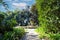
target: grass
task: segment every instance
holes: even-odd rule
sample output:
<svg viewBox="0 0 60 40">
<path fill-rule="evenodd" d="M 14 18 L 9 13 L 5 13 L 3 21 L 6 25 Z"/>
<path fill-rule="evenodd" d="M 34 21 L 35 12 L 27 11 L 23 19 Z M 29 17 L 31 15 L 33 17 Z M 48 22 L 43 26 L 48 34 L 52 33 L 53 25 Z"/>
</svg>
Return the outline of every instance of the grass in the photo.
<svg viewBox="0 0 60 40">
<path fill-rule="evenodd" d="M 41 39 L 45 39 L 48 40 L 46 39 L 51 40 L 60 40 L 60 34 L 59 33 L 53 34 L 55 33 L 45 33 L 45 30 L 41 27 L 40 27 L 35 30 L 38 34 L 39 32 L 39 38 Z"/>
</svg>

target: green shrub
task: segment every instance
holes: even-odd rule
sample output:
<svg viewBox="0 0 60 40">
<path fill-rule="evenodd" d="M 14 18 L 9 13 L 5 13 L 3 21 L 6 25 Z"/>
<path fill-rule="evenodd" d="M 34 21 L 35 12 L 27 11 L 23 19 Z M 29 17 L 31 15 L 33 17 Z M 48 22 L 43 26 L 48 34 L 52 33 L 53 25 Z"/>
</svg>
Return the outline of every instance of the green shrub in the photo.
<svg viewBox="0 0 60 40">
<path fill-rule="evenodd" d="M 12 30 L 16 33 L 14 34 L 18 36 L 21 37 L 24 35 L 25 31 L 23 28 L 14 28 L 14 30 Z"/>
<path fill-rule="evenodd" d="M 18 25 L 17 24 L 16 20 L 14 19 L 7 20 L 5 19 L 5 15 L 1 14 L 0 15 L 0 33 L 4 34 L 5 31 L 12 31 L 14 26 Z"/>
<path fill-rule="evenodd" d="M 5 22 L 5 26 L 9 27 L 7 26 L 12 27 L 13 27 L 17 24 L 16 20 L 12 19 L 10 20 L 6 20 Z"/>
<path fill-rule="evenodd" d="M 7 32 L 3 35 L 5 36 L 1 39 L 4 40 L 14 40 L 15 34 L 14 32 Z"/>
<path fill-rule="evenodd" d="M 55 34 L 50 32 L 48 33 L 46 33 L 43 27 L 39 27 L 41 28 L 37 28 L 36 32 L 40 33 L 39 34 L 39 38 L 42 39 L 46 39 L 47 38 L 49 40 L 60 40 L 60 34 L 58 33 Z"/>
<path fill-rule="evenodd" d="M 37 31 L 39 34 L 39 38 L 41 39 L 45 38 L 49 38 L 50 36 L 50 35 L 46 33 L 46 29 L 44 27 L 40 27 L 36 29 L 36 33 Z"/>
<path fill-rule="evenodd" d="M 6 31 L 2 40 L 20 40 L 24 34 L 25 32 L 23 28 L 14 28 L 13 31 L 7 32 Z"/>
<path fill-rule="evenodd" d="M 49 37 L 52 37 L 51 40 L 56 40 L 60 40 L 59 37 L 58 35 L 57 37 L 57 32 L 58 33 L 60 34 L 60 0 L 36 0 L 38 12 L 40 13 L 38 13 L 39 15 L 39 19 L 38 17 L 39 21 L 39 23 L 40 27 L 36 30 L 38 30 L 40 35 L 43 35 L 43 37 L 46 37 L 48 36 L 45 36 L 46 34 L 50 36 Z M 50 33 L 54 36 L 53 37 L 49 35 Z M 56 35 L 54 35 L 55 33 Z M 41 30 L 42 30 L 42 31 L 41 32 Z M 57 38 L 58 39 L 56 39 L 56 38 Z"/>
<path fill-rule="evenodd" d="M 4 25 L 7 32 L 8 31 L 12 31 L 14 26 L 17 24 L 16 20 L 12 19 L 10 20 L 6 20 Z"/>
<path fill-rule="evenodd" d="M 38 14 L 39 14 L 39 18 L 38 18 L 40 22 L 39 23 L 41 27 L 45 27 L 45 29 L 48 29 L 46 31 L 48 33 L 49 32 L 57 33 L 60 32 L 60 5 L 59 5 L 60 1 L 59 0 L 36 0 L 37 1 L 37 8 L 38 8 L 38 11 L 39 13 Z M 59 2 L 57 3 L 57 1 Z M 57 5 L 58 4 L 58 5 Z"/>
<path fill-rule="evenodd" d="M 60 34 L 50 34 L 50 40 L 60 40 Z"/>
</svg>

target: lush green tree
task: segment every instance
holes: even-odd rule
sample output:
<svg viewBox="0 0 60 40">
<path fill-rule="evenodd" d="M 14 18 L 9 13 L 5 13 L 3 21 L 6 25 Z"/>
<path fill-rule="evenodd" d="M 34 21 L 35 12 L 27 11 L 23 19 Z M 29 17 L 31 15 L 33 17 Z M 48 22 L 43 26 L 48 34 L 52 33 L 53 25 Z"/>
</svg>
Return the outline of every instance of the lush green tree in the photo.
<svg viewBox="0 0 60 40">
<path fill-rule="evenodd" d="M 31 11 L 33 13 L 35 13 L 37 10 L 36 4 L 34 4 L 33 6 L 32 4 Z"/>
<path fill-rule="evenodd" d="M 38 26 L 38 11 L 35 3 L 34 5 L 32 5 L 30 12 L 31 10 L 31 17 L 33 20 L 36 26 L 37 24 Z"/>
<path fill-rule="evenodd" d="M 15 14 L 16 16 L 16 14 L 12 12 L 10 13 L 12 14 L 8 15 L 4 12 L 0 12 L 0 33 L 4 33 L 6 31 L 12 31 L 14 26 L 18 25 L 17 24 L 15 16 L 16 18 Z"/>
</svg>

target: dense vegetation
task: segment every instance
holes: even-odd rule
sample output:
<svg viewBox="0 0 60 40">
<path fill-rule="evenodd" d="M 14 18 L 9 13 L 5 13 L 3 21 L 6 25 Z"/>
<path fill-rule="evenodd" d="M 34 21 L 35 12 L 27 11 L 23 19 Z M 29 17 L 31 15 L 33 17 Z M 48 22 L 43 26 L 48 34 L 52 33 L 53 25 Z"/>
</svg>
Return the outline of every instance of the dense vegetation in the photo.
<svg viewBox="0 0 60 40">
<path fill-rule="evenodd" d="M 12 13 L 8 15 L 6 12 L 0 12 L 0 40 L 20 40 L 25 33 L 25 32 L 23 28 L 13 28 L 17 25 L 16 16 L 18 14 Z"/>
<path fill-rule="evenodd" d="M 13 28 L 19 25 L 19 26 L 27 26 L 27 25 L 31 25 L 31 23 L 32 23 L 32 25 L 36 26 L 35 25 L 38 25 L 38 21 L 37 21 L 37 10 L 36 10 L 34 4 L 29 12 L 29 6 L 27 6 L 28 10 L 23 9 L 22 11 L 18 9 L 14 10 L 14 11 L 10 11 L 10 10 L 8 10 L 9 8 L 8 8 L 8 5 L 6 4 L 6 2 L 3 1 L 3 0 L 0 0 L 0 4 L 2 4 L 2 5 L 5 8 L 6 11 L 4 12 L 3 11 L 0 11 L 0 40 L 20 40 L 20 39 L 24 34 L 25 32 L 23 28 Z M 34 11 L 32 11 L 33 9 Z M 34 9 L 35 9 L 35 10 Z M 32 22 L 31 22 L 32 21 Z M 30 23 L 30 24 L 29 24 Z"/>
<path fill-rule="evenodd" d="M 13 28 L 17 25 L 24 26 L 30 25 L 29 24 L 31 25 L 32 24 L 35 26 L 39 24 L 40 27 L 37 28 L 37 32 L 39 33 L 39 37 L 42 39 L 51 40 L 60 40 L 60 0 L 36 0 L 36 4 L 32 5 L 31 10 L 29 10 L 29 6 L 27 6 L 27 10 L 23 9 L 22 11 L 18 10 L 19 9 L 12 11 L 8 10 L 8 5 L 6 4 L 7 3 L 2 0 L 0 0 L 0 5 L 1 3 L 6 10 L 6 12 L 1 12 L 0 10 L 0 34 L 4 35 L 1 37 L 0 36 L 0 40 L 18 40 L 23 36 L 25 32 L 23 28 Z M 37 15 L 37 13 L 38 13 L 38 14 Z"/>
<path fill-rule="evenodd" d="M 0 38 L 0 40 L 20 40 L 23 36 L 25 33 L 24 29 L 22 28 L 13 28 L 13 31 L 5 32 L 4 35 L 3 34 Z"/>
<path fill-rule="evenodd" d="M 46 37 L 51 39 L 49 40 L 60 40 L 60 0 L 36 0 L 38 12 L 40 13 L 38 13 L 39 15 L 39 19 L 38 17 L 40 27 L 38 28 L 37 29 L 37 30 L 40 34 L 41 39 L 42 38 L 47 38 Z M 48 39 L 46 39 L 46 40 L 47 40 Z"/>
</svg>

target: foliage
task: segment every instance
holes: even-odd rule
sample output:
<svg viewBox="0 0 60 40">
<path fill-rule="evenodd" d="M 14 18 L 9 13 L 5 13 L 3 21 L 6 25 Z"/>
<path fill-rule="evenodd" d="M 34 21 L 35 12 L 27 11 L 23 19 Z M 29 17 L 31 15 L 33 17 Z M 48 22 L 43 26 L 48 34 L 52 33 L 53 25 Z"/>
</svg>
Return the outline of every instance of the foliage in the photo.
<svg viewBox="0 0 60 40">
<path fill-rule="evenodd" d="M 3 21 L 4 17 L 4 15 L 2 14 L 0 14 L 0 23 Z"/>
<path fill-rule="evenodd" d="M 60 25 L 59 24 L 60 24 L 60 18 L 59 17 L 60 17 L 59 11 L 60 12 L 59 9 L 60 9 L 60 7 L 59 7 L 60 5 L 56 5 L 59 4 L 60 1 L 58 0 L 58 3 L 56 3 L 57 1 L 54 0 L 52 1 L 52 0 L 46 0 L 45 2 L 44 0 L 41 1 L 40 2 L 38 2 L 40 5 L 37 6 L 40 6 L 38 7 L 39 9 L 38 10 L 39 10 L 39 14 L 41 15 L 39 16 L 40 25 L 41 27 L 44 27 L 49 30 L 46 30 L 47 32 L 53 32 L 53 33 L 57 33 L 60 30 L 59 28 L 60 28 Z M 39 1 L 39 0 L 38 0 Z M 40 8 L 39 7 L 40 7 Z"/>
<path fill-rule="evenodd" d="M 38 21 L 38 11 L 35 3 L 34 6 L 33 4 L 31 8 L 30 12 L 31 10 L 31 15 L 30 15 L 32 19 L 32 20 L 34 23 L 34 25 L 38 25 L 39 24 Z"/>
<path fill-rule="evenodd" d="M 0 11 L 0 14 L 5 16 L 4 17 L 5 19 L 7 17 L 7 14 L 4 12 Z"/>
<path fill-rule="evenodd" d="M 45 33 L 45 29 L 42 27 L 39 28 L 37 28 L 36 32 L 40 33 L 39 34 L 40 39 L 44 39 L 48 40 L 46 39 L 51 40 L 60 40 L 60 34 L 58 33 L 54 34 L 56 33 L 47 33 L 49 34 Z"/>
<path fill-rule="evenodd" d="M 50 40 L 60 40 L 60 34 L 50 34 Z"/>
<path fill-rule="evenodd" d="M 6 20 L 4 25 L 7 32 L 8 31 L 12 31 L 14 26 L 18 24 L 17 23 L 16 20 L 12 19 L 10 20 Z"/>
<path fill-rule="evenodd" d="M 20 40 L 24 34 L 25 32 L 23 28 L 14 28 L 13 31 L 9 32 L 5 32 L 4 37 L 3 36 L 2 40 Z"/>
<path fill-rule="evenodd" d="M 7 26 L 11 27 L 14 27 L 17 23 L 15 19 L 10 19 L 12 20 L 6 20 L 5 22 L 5 26 L 9 27 Z"/>
<path fill-rule="evenodd" d="M 20 28 L 14 28 L 15 35 L 16 35 L 21 38 L 25 32 L 23 28 L 19 27 Z"/>
<path fill-rule="evenodd" d="M 4 12 L 0 12 L 0 33 L 4 33 L 6 31 L 12 31 L 14 26 L 18 25 L 17 24 L 16 19 L 14 17 L 15 15 L 10 16 L 12 15 L 6 16 L 8 15 Z"/>
<path fill-rule="evenodd" d="M 2 32 L 4 28 L 3 27 L 2 22 L 4 18 L 4 15 L 2 14 L 0 14 L 0 34 Z"/>
<path fill-rule="evenodd" d="M 40 31 L 38 32 L 43 32 L 41 31 L 39 30 L 43 30 L 44 33 L 41 33 L 44 34 L 45 32 L 45 34 L 49 34 L 49 33 L 53 34 L 60 33 L 60 0 L 36 0 L 38 12 L 40 13 L 38 13 L 39 15 L 39 19 L 38 17 L 39 21 L 40 28 L 36 30 Z M 55 40 L 54 38 L 53 40 Z M 56 36 L 57 38 L 57 35 Z M 59 39 L 59 36 L 58 37 Z"/>
<path fill-rule="evenodd" d="M 32 4 L 31 11 L 33 13 L 35 13 L 37 10 L 36 4 L 34 4 L 33 6 Z"/>
<path fill-rule="evenodd" d="M 20 39 L 24 34 L 25 32 L 23 28 L 12 28 L 17 25 L 16 19 L 16 15 L 18 14 L 14 14 L 14 13 L 7 16 L 8 15 L 3 12 L 0 12 L 0 32 L 2 35 L 1 39 L 0 40 L 20 40 Z"/>
</svg>

